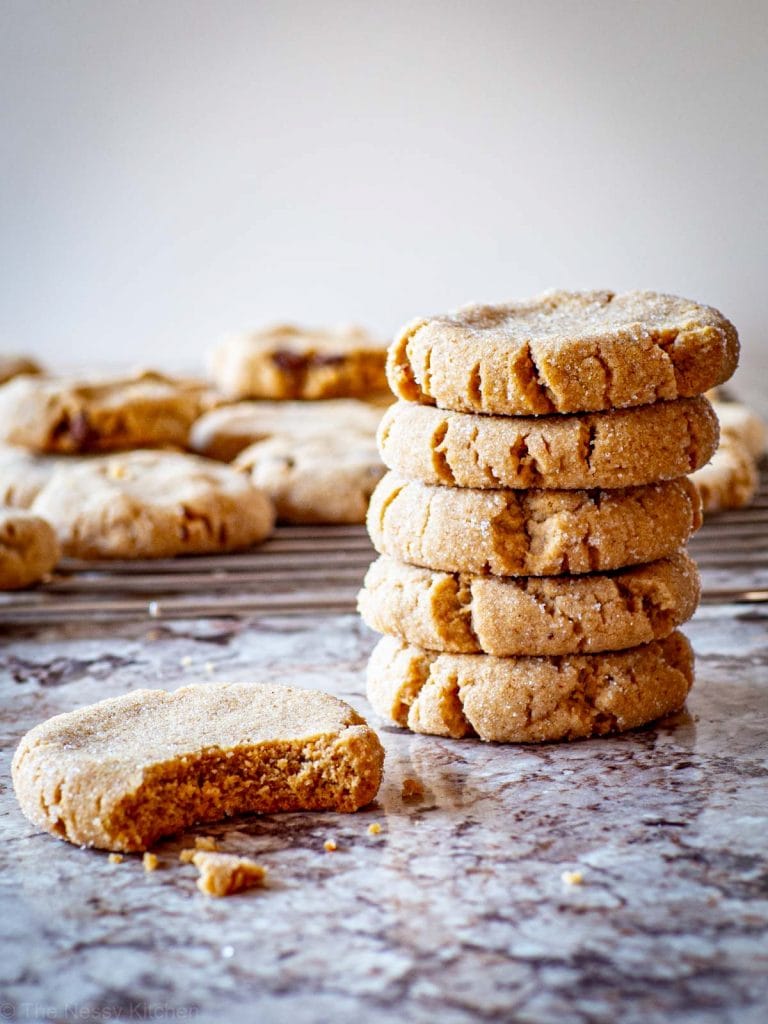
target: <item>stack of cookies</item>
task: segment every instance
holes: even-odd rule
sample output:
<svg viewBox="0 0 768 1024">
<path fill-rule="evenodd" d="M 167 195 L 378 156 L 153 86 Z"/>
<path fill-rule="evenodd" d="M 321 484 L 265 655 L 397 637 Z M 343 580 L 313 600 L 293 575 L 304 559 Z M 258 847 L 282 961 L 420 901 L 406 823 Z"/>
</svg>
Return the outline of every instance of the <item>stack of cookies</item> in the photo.
<svg viewBox="0 0 768 1024">
<path fill-rule="evenodd" d="M 698 495 L 686 475 L 708 462 L 718 443 L 718 422 L 703 392 L 731 376 L 739 356 L 735 328 L 716 310 L 671 296 L 642 292 L 552 293 L 518 304 L 470 309 L 409 324 L 389 351 L 388 378 L 400 401 L 385 414 L 377 440 L 389 471 L 372 495 L 367 527 L 380 557 L 370 568 L 359 602 L 365 622 L 385 635 L 373 652 L 368 671 L 368 696 L 378 713 L 418 732 L 512 742 L 572 739 L 633 729 L 682 707 L 693 680 L 693 652 L 678 627 L 692 615 L 699 601 L 699 576 L 683 545 L 702 520 Z"/>
</svg>

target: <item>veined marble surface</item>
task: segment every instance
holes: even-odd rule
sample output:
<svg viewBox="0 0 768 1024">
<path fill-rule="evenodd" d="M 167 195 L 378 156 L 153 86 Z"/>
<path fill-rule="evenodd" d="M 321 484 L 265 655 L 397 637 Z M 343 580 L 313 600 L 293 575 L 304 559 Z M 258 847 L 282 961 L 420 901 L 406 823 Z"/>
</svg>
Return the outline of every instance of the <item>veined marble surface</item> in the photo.
<svg viewBox="0 0 768 1024">
<path fill-rule="evenodd" d="M 757 607 L 703 607 L 687 630 L 697 650 L 697 682 L 685 712 L 655 727 L 617 738 L 564 745 L 504 747 L 410 735 L 377 722 L 363 696 L 365 660 L 376 639 L 355 617 L 71 626 L 6 633 L 0 656 L 3 755 L 1 908 L 0 1020 L 168 1020 L 308 1024 L 503 1021 L 562 1024 L 573 1022 L 725 1022 L 763 1024 L 768 1018 L 768 616 Z M 239 820 L 198 830 L 220 838 L 222 849 L 252 855 L 270 869 L 270 887 L 222 900 L 207 899 L 195 889 L 196 870 L 176 860 L 190 834 L 157 847 L 163 866 L 146 875 L 137 856 L 112 865 L 104 853 L 81 850 L 36 831 L 18 811 L 10 785 L 9 762 L 15 743 L 30 726 L 54 714 L 141 686 L 167 686 L 213 679 L 279 682 L 328 690 L 351 702 L 378 727 L 387 751 L 385 779 L 376 804 L 356 815 L 296 814 Z M 417 777 L 424 786 L 423 800 L 402 800 L 403 778 Z M 567 885 L 562 872 L 582 871 L 583 885 Z M 337 840 L 337 853 L 323 851 L 328 837 Z M 379 836 L 366 831 L 372 821 L 382 824 Z"/>
</svg>

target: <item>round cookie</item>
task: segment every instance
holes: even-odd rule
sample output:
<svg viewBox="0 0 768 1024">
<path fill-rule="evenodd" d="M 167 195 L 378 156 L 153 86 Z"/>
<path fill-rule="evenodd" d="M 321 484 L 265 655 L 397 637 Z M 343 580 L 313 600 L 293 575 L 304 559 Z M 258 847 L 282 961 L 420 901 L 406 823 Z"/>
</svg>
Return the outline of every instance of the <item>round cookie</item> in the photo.
<svg viewBox="0 0 768 1024">
<path fill-rule="evenodd" d="M 191 387 L 156 373 L 147 372 L 131 377 L 88 379 L 21 376 L 0 387 L 0 441 L 42 453 L 64 454 L 113 451 L 142 447 L 185 446 L 191 424 L 199 414 L 204 397 L 200 387 Z"/>
<path fill-rule="evenodd" d="M 349 431 L 374 437 L 383 412 L 383 407 L 355 399 L 338 399 L 319 402 L 293 401 L 263 401 L 239 402 L 219 408 L 207 413 L 194 423 L 190 432 L 189 447 L 201 455 L 227 462 L 231 461 L 248 446 L 275 436 L 295 436 L 307 440 L 329 435 L 340 436 Z"/>
<path fill-rule="evenodd" d="M 20 375 L 25 374 L 33 375 L 41 373 L 41 367 L 36 361 L 28 357 L 19 355 L 0 355 L 0 385 Z"/>
<path fill-rule="evenodd" d="M 768 441 L 768 428 L 762 418 L 747 406 L 742 403 L 716 400 L 713 404 L 713 408 L 718 418 L 722 437 L 731 437 L 743 444 L 755 460 L 759 460 L 765 452 Z"/>
<path fill-rule="evenodd" d="M 677 631 L 666 638 L 624 651 L 549 658 L 542 657 L 498 658 L 487 655 L 450 654 L 428 651 L 385 636 L 375 648 L 368 665 L 367 694 L 372 705 L 379 715 L 413 731 L 457 738 L 476 736 L 485 741 L 522 743 L 580 739 L 634 729 L 682 708 L 693 681 L 693 654 L 687 639 Z"/>
<path fill-rule="evenodd" d="M 53 570 L 60 558 L 60 547 L 52 526 L 42 518 L 24 511 L 0 509 L 0 590 L 14 590 L 28 586 L 39 581 Z"/>
<path fill-rule="evenodd" d="M 421 647 L 447 652 L 474 654 L 483 653 L 499 657 L 588 653 L 625 649 L 665 637 L 694 614 L 701 591 L 696 565 L 683 550 L 666 559 L 608 574 L 575 576 L 506 578 L 446 573 L 400 563 L 383 556 L 371 565 L 359 596 L 359 611 L 370 628 Z"/>
<path fill-rule="evenodd" d="M 385 472 L 374 437 L 348 432 L 302 439 L 296 436 L 275 437 L 251 445 L 237 457 L 233 466 L 247 471 L 255 485 L 268 494 L 274 503 L 278 519 L 292 523 L 364 523 L 371 494 Z"/>
<path fill-rule="evenodd" d="M 34 500 L 32 510 L 48 519 L 56 529 L 65 554 L 81 559 L 139 558 L 144 559 L 244 549 L 264 539 L 272 530 L 274 513 L 270 500 L 242 474 L 227 466 L 191 455 L 154 451 L 136 451 L 85 460 L 74 467 L 61 466 Z"/>
<path fill-rule="evenodd" d="M 496 306 L 469 306 L 453 314 L 415 320 L 408 324 L 389 349 L 387 371 L 391 388 L 399 398 L 459 411 L 512 415 L 582 412 L 626 407 L 696 395 L 729 378 L 737 365 L 739 346 L 736 328 L 715 309 L 673 296 L 640 291 L 617 294 L 610 291 L 576 292 L 552 291 L 531 300 Z"/>
<path fill-rule="evenodd" d="M 382 776 L 383 750 L 376 734 L 349 705 L 323 692 L 241 683 L 212 683 L 182 687 L 174 692 L 142 689 L 58 716 L 36 726 L 22 738 L 12 761 L 13 785 L 22 811 L 34 824 L 68 842 L 110 850 L 142 851 L 159 839 L 201 822 L 217 821 L 235 814 L 328 809 L 352 813 L 375 797 Z"/>
<path fill-rule="evenodd" d="M 603 491 L 567 490 L 497 491 L 431 486 L 404 479 L 391 472 L 384 476 L 372 496 L 367 519 L 369 533 L 377 551 L 401 561 L 442 571 L 513 576 L 542 576 L 606 571 L 665 557 L 676 551 L 701 524 L 700 502 L 695 488 L 686 477 L 642 487 Z"/>
<path fill-rule="evenodd" d="M 277 325 L 255 332 L 227 337 L 219 343 L 210 355 L 210 367 L 213 378 L 222 392 L 232 398 L 299 399 L 318 399 L 367 396 L 386 389 L 386 346 L 358 327 L 346 327 L 333 330 L 311 330 L 292 325 Z"/>
<path fill-rule="evenodd" d="M 377 436 L 385 465 L 406 477 L 428 483 L 467 488 L 556 488 L 569 489 L 629 487 L 679 477 L 699 468 L 711 458 L 718 444 L 718 421 L 709 403 L 703 396 L 607 412 L 535 417 L 508 417 L 471 415 L 408 402 L 398 402 L 385 413 Z"/>
<path fill-rule="evenodd" d="M 724 432 L 720 445 L 708 465 L 693 473 L 691 479 L 699 494 L 704 512 L 709 513 L 727 509 L 741 508 L 750 504 L 754 497 L 759 484 L 758 473 L 755 461 L 747 447 L 737 438 Z"/>
</svg>

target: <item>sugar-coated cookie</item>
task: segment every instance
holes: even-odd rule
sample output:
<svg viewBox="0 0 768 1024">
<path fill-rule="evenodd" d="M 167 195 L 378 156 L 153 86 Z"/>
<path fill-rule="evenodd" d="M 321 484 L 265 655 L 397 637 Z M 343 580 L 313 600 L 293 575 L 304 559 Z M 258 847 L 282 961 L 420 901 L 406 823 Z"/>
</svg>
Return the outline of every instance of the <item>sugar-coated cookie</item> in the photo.
<svg viewBox="0 0 768 1024">
<path fill-rule="evenodd" d="M 377 551 L 401 561 L 437 570 L 506 576 L 601 572 L 666 557 L 676 551 L 701 524 L 700 502 L 695 486 L 686 478 L 640 487 L 612 490 L 481 490 L 433 486 L 406 480 L 391 472 L 384 476 L 372 496 L 367 519 L 369 533 Z"/>
<path fill-rule="evenodd" d="M 453 314 L 415 320 L 406 326 L 389 350 L 387 370 L 391 388 L 399 398 L 459 411 L 512 415 L 567 413 L 627 407 L 697 395 L 729 378 L 737 365 L 739 346 L 736 328 L 716 310 L 682 298 L 641 290 L 620 294 L 609 291 L 576 292 L 552 291 L 530 300 L 495 306 L 469 306 Z"/>
<path fill-rule="evenodd" d="M 607 412 L 525 417 L 478 415 L 441 410 L 435 407 L 400 401 L 385 413 L 377 436 L 385 464 L 400 475 L 432 484 L 479 488 L 614 488 L 641 485 L 682 476 L 702 466 L 712 457 L 718 442 L 718 421 L 710 405 L 702 396 Z"/>
<path fill-rule="evenodd" d="M 457 738 L 475 736 L 490 742 L 537 742 L 580 739 L 633 729 L 681 709 L 693 682 L 693 655 L 687 639 L 678 631 L 663 639 L 620 652 L 551 657 L 498 658 L 487 655 L 450 654 L 428 651 L 385 636 L 378 644 L 369 661 L 367 690 L 370 703 L 381 716 L 413 731 Z"/>
<path fill-rule="evenodd" d="M 587 653 L 624 649 L 667 636 L 695 613 L 701 591 L 695 562 L 682 550 L 665 559 L 607 574 L 545 577 L 500 577 L 441 572 L 402 563 L 382 555 L 369 569 L 358 601 L 363 620 L 375 630 L 424 648 L 448 652 L 493 655 L 498 657 Z"/>
<path fill-rule="evenodd" d="M 232 398 L 299 399 L 319 399 L 349 397 L 363 397 L 385 390 L 387 386 L 385 373 L 386 345 L 356 326 L 327 330 L 306 329 L 295 325 L 276 325 L 262 330 L 228 337 L 217 345 L 210 355 L 210 367 L 214 380 L 222 392 Z"/>
<path fill-rule="evenodd" d="M 219 820 L 236 814 L 325 809 L 352 812 L 374 799 L 382 776 L 383 750 L 376 734 L 350 706 L 327 694 L 278 686 L 214 683 L 186 686 L 174 692 L 142 689 L 58 716 L 36 726 L 22 738 L 12 761 L 13 784 L 22 811 L 37 826 L 69 842 L 118 851 L 142 851 L 161 838 L 199 823 Z"/>
</svg>

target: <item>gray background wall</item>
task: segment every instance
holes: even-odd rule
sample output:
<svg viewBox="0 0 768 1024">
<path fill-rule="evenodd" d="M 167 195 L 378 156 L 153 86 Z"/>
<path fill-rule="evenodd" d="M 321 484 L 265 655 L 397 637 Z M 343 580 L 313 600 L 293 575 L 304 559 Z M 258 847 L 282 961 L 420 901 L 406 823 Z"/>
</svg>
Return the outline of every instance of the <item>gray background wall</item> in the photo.
<svg viewBox="0 0 768 1024">
<path fill-rule="evenodd" d="M 27 349 L 55 362 L 143 362 L 194 367 L 209 341 L 225 330 L 285 317 L 317 323 L 358 320 L 388 335 L 407 317 L 464 303 L 524 296 L 550 286 L 650 287 L 681 293 L 717 305 L 739 325 L 746 351 L 739 387 L 759 400 L 764 389 L 768 276 L 768 4 L 761 2 L 417 2 L 177 2 L 170 0 L 2 0 L 0 111 L 2 136 L 0 344 L 4 350 Z"/>
</svg>

